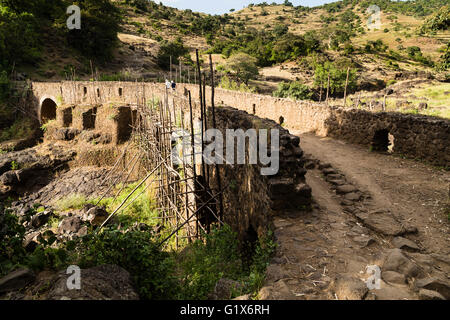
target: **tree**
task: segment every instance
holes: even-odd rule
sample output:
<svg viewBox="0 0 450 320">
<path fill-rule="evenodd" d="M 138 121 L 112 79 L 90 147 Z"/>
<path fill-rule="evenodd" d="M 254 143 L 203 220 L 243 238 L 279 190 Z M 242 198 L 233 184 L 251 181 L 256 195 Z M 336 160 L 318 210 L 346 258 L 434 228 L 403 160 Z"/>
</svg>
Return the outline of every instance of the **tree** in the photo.
<svg viewBox="0 0 450 320">
<path fill-rule="evenodd" d="M 247 54 L 243 53 L 238 53 L 231 56 L 228 60 L 225 66 L 226 70 L 240 81 L 248 85 L 249 80 L 257 77 L 259 73 L 257 65 L 256 66 L 257 59 Z"/>
<path fill-rule="evenodd" d="M 313 94 L 308 86 L 305 85 L 299 82 L 295 82 L 289 83 L 281 82 L 283 83 L 279 83 L 277 90 L 272 94 L 276 97 L 287 98 L 291 98 L 296 100 L 300 100 L 311 99 Z"/>
<path fill-rule="evenodd" d="M 277 24 L 274 28 L 273 32 L 275 37 L 280 37 L 284 35 L 288 32 L 289 28 L 286 24 Z"/>
<path fill-rule="evenodd" d="M 447 45 L 447 47 L 444 53 L 441 57 L 441 62 L 439 66 L 441 70 L 448 70 L 450 67 L 450 41 Z"/>
<path fill-rule="evenodd" d="M 172 63 L 176 65 L 179 63 L 179 58 L 188 54 L 189 52 L 188 48 L 185 47 L 180 38 L 179 38 L 174 41 L 170 42 L 166 40 L 160 43 L 160 49 L 157 56 L 157 62 L 160 67 L 166 70 L 170 69 L 170 60 L 172 56 Z"/>
<path fill-rule="evenodd" d="M 84 55 L 98 61 L 104 61 L 109 60 L 112 56 L 113 50 L 116 46 L 117 42 L 117 34 L 119 30 L 120 15 L 118 9 L 108 0 L 86 0 L 82 1 L 75 1 L 74 4 L 79 6 L 81 10 L 81 18 L 82 24 L 81 29 L 77 29 L 69 30 L 67 36 L 69 45 L 80 51 Z"/>
<path fill-rule="evenodd" d="M 347 68 L 349 67 L 344 64 L 340 65 L 339 64 L 327 61 L 322 64 L 317 64 L 315 70 L 315 82 L 314 82 L 317 87 L 321 86 L 326 89 L 328 81 L 328 75 L 330 75 L 330 93 L 333 94 L 337 93 L 338 94 L 344 92 L 347 75 Z M 350 67 L 349 74 L 347 93 L 356 87 L 356 70 Z"/>
</svg>

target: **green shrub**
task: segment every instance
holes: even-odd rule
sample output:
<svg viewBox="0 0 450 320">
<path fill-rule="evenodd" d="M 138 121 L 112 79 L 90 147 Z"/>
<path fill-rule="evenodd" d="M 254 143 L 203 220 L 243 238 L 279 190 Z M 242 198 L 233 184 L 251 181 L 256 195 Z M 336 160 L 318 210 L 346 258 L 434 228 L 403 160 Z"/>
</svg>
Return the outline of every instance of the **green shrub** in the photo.
<svg viewBox="0 0 450 320">
<path fill-rule="evenodd" d="M 141 299 L 151 299 L 156 300 L 169 299 L 173 299 L 179 291 L 179 286 L 174 275 L 174 270 L 175 266 L 174 261 L 170 254 L 162 251 L 158 244 L 151 234 L 147 232 L 131 231 L 124 233 L 120 231 L 111 229 L 106 229 L 97 234 L 91 234 L 84 237 L 76 244 L 75 249 L 78 254 L 76 260 L 81 269 L 104 264 L 115 264 L 120 266 L 126 270 L 131 274 L 133 281 Z"/>
<path fill-rule="evenodd" d="M 68 30 L 67 37 L 69 45 L 81 52 L 83 55 L 101 62 L 107 61 L 112 58 L 113 50 L 116 46 L 118 41 L 117 36 L 119 29 L 120 15 L 118 10 L 110 0 L 86 0 L 78 3 L 81 9 L 81 17 L 82 25 L 81 29 Z"/>
<path fill-rule="evenodd" d="M 314 83 L 318 88 L 321 84 L 323 88 L 326 88 L 328 83 L 328 75 L 330 75 L 330 94 L 339 94 L 344 93 L 347 76 L 347 70 L 348 66 L 344 62 L 341 66 L 336 63 L 327 61 L 325 62 L 316 64 L 315 69 L 315 76 Z M 350 92 L 356 88 L 356 69 L 350 67 L 349 74 L 347 92 Z"/>
<path fill-rule="evenodd" d="M 170 59 L 172 56 L 172 64 L 177 65 L 180 57 L 186 57 L 190 51 L 185 47 L 180 38 L 172 42 L 164 40 L 164 41 L 160 43 L 160 49 L 157 56 L 157 62 L 160 67 L 168 70 L 170 67 Z M 190 56 L 188 59 L 190 60 Z"/>
<path fill-rule="evenodd" d="M 298 100 L 302 100 L 311 99 L 313 95 L 309 87 L 305 85 L 298 82 L 294 82 L 288 83 L 284 82 L 279 84 L 277 90 L 272 94 L 276 97 L 286 98 L 290 98 Z"/>
<path fill-rule="evenodd" d="M 273 234 L 270 232 L 256 243 L 254 252 L 250 252 L 251 256 L 242 256 L 239 252 L 240 246 L 236 235 L 229 226 L 225 225 L 220 229 L 213 229 L 211 233 L 205 236 L 205 242 L 197 241 L 184 250 L 186 251 L 181 258 L 180 264 L 183 274 L 182 279 L 183 289 L 180 298 L 185 299 L 206 299 L 208 294 L 212 292 L 217 281 L 222 278 L 226 278 L 240 282 L 243 286 L 241 292 L 235 292 L 231 298 L 235 297 L 244 293 L 256 293 L 262 286 L 265 279 L 265 272 L 276 246 L 273 240 Z"/>
<path fill-rule="evenodd" d="M 25 229 L 19 222 L 17 217 L 4 209 L 0 202 L 0 226 L 2 226 L 0 229 L 0 277 L 6 274 L 16 267 L 22 264 L 26 255 L 26 253 L 22 245 L 25 233 Z"/>
</svg>

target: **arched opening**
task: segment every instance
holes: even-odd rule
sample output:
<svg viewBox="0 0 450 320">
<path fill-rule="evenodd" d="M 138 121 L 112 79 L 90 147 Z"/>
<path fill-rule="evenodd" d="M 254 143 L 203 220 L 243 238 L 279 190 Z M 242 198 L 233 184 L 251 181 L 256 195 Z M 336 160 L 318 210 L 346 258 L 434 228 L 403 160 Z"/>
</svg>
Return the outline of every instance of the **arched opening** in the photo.
<svg viewBox="0 0 450 320">
<path fill-rule="evenodd" d="M 52 99 L 48 98 L 42 102 L 40 115 L 41 121 L 44 124 L 52 120 L 56 119 L 56 113 L 57 105 Z"/>
<path fill-rule="evenodd" d="M 123 93 L 123 89 L 121 88 L 119 88 L 119 96 L 122 97 Z"/>
<path fill-rule="evenodd" d="M 84 87 L 83 90 L 83 95 L 86 96 L 87 94 L 87 87 Z"/>
<path fill-rule="evenodd" d="M 256 104 L 253 104 L 253 113 L 255 116 L 256 112 Z"/>
<path fill-rule="evenodd" d="M 392 153 L 394 151 L 393 146 L 394 148 L 394 136 L 390 134 L 388 130 L 387 129 L 383 129 L 375 132 L 372 143 L 372 150 L 375 151 L 384 152 L 388 152 Z"/>
<path fill-rule="evenodd" d="M 283 116 L 280 116 L 279 119 L 279 125 L 283 126 L 285 120 Z"/>
</svg>

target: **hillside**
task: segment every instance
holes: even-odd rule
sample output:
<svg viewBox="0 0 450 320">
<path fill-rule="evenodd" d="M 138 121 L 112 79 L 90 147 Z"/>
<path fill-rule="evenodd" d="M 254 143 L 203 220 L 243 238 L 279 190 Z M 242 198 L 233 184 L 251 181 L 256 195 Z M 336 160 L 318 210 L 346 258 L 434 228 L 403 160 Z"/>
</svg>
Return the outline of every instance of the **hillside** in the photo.
<svg viewBox="0 0 450 320">
<path fill-rule="evenodd" d="M 245 9 L 220 16 L 215 16 L 172 8 L 147 0 L 120 0 L 111 2 L 117 11 L 117 41 L 110 41 L 110 54 L 103 55 L 102 46 L 95 43 L 94 54 L 88 54 L 81 43 L 78 49 L 61 28 L 63 16 L 58 16 L 41 32 L 42 40 L 36 47 L 40 54 L 22 63 L 14 61 L 14 70 L 24 77 L 41 80 L 76 79 L 162 81 L 170 76 L 169 59 L 173 57 L 172 79 L 178 75 L 179 56 L 182 64 L 183 78 L 177 77 L 177 81 L 194 81 L 195 48 L 200 50 L 202 61 L 208 61 L 206 54 L 211 52 L 220 76 L 227 76 L 221 87 L 306 99 L 323 100 L 327 79 L 326 70 L 332 73 L 330 97 L 341 99 L 344 94 L 346 71 L 350 70 L 349 92 L 354 93 L 362 90 L 379 91 L 400 80 L 413 80 L 419 77 L 433 77 L 441 81 L 448 79 L 448 56 L 444 59 L 450 38 L 449 23 L 449 9 L 445 0 L 396 2 L 387 0 L 368 1 L 346 0 L 312 8 L 292 6 L 288 1 L 283 5 L 251 5 Z M 257 72 L 244 81 L 230 67 L 230 57 L 238 53 L 247 54 L 256 59 Z M 374 3 L 381 8 L 381 26 L 376 29 L 368 29 L 368 6 Z M 296 88 L 289 93 L 280 86 L 281 82 L 294 83 Z M 108 0 L 90 0 L 93 4 L 105 6 Z M 104 37 L 93 35 L 101 41 Z M 439 94 L 450 90 L 444 85 L 444 91 Z M 58 32 L 52 32 L 56 25 Z M 445 98 L 444 103 L 450 104 Z"/>
</svg>

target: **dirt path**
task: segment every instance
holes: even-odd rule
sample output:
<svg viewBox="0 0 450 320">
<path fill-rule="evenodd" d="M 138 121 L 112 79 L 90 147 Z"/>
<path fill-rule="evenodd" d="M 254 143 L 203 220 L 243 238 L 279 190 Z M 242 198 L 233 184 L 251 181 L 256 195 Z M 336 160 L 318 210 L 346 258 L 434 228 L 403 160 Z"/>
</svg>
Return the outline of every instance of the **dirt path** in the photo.
<svg viewBox="0 0 450 320">
<path fill-rule="evenodd" d="M 341 171 L 358 189 L 369 193 L 373 200 L 373 207 L 378 208 L 389 208 L 395 215 L 420 229 L 416 240 L 421 241 L 423 246 L 430 252 L 450 254 L 450 241 L 449 224 L 444 211 L 448 200 L 450 183 L 450 173 L 427 166 L 417 162 L 379 153 L 368 152 L 367 148 L 353 145 L 327 138 L 321 138 L 311 134 L 301 135 L 301 146 L 305 152 L 320 160 L 331 164 L 335 168 Z"/>
<path fill-rule="evenodd" d="M 260 292 L 259 299 L 414 299 L 449 298 L 450 254 L 449 224 L 445 213 L 450 177 L 449 173 L 437 170 L 416 162 L 388 155 L 371 153 L 366 148 L 308 134 L 301 136 L 301 147 L 310 158 L 307 180 L 313 191 L 314 204 L 312 213 L 288 212 L 275 218 L 275 234 L 279 245 L 276 256 L 268 268 L 266 286 Z M 367 271 L 367 266 L 378 266 L 382 272 L 380 287 L 370 290 L 365 282 L 371 276 Z"/>
</svg>

